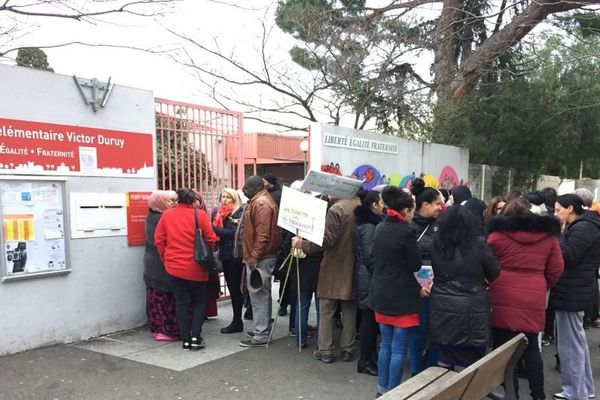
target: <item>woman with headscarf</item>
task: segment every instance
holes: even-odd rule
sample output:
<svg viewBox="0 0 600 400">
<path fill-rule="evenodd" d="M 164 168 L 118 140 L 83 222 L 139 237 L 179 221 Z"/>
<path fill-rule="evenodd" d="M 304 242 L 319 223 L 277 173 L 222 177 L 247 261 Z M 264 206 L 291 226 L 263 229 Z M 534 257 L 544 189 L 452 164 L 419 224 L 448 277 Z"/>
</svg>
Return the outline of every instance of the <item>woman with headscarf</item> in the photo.
<svg viewBox="0 0 600 400">
<path fill-rule="evenodd" d="M 217 301 L 220 296 L 220 292 L 221 288 L 218 274 L 209 274 L 208 286 L 206 291 L 205 318 L 212 317 L 216 317 L 218 313 Z M 202 196 L 198 190 L 193 190 L 196 200 L 195 207 L 198 209 L 204 211 L 208 215 L 209 212 L 206 204 L 204 201 Z"/>
<path fill-rule="evenodd" d="M 574 194 L 566 194 L 558 197 L 555 206 L 555 215 L 561 223 L 563 234 L 559 240 L 564 262 L 564 273 L 551 291 L 550 300 L 556 311 L 556 338 L 561 367 L 562 391 L 553 395 L 554 400 L 584 400 L 595 397 L 595 390 L 586 335 L 583 326 L 584 311 L 594 300 L 597 288 L 596 277 L 598 265 L 600 265 L 600 218 L 597 214 L 585 212 L 586 207 L 580 197 Z"/>
<path fill-rule="evenodd" d="M 152 193 L 148 199 L 149 212 L 146 219 L 145 228 L 145 235 L 146 239 L 143 263 L 144 267 L 143 277 L 146 287 L 146 311 L 150 330 L 154 339 L 158 341 L 175 341 L 179 339 L 179 329 L 175 315 L 175 299 L 170 285 L 167 280 L 167 274 L 158 253 L 154 240 L 155 230 L 163 212 L 167 209 L 175 207 L 177 202 L 177 194 L 173 191 L 158 190 Z"/>
<path fill-rule="evenodd" d="M 472 194 L 469 188 L 465 185 L 461 185 L 455 187 L 451 189 L 451 192 L 448 206 L 453 205 L 462 205 L 466 201 L 472 198 Z"/>
<path fill-rule="evenodd" d="M 197 350 L 205 347 L 205 343 L 202 337 L 202 328 L 205 316 L 206 295 L 209 278 L 209 274 L 205 267 L 196 261 L 194 255 L 196 227 L 196 222 L 208 246 L 214 248 L 218 239 L 213 230 L 209 218 L 205 212 L 194 207 L 198 204 L 194 191 L 190 189 L 179 189 L 177 193 L 178 199 L 177 207 L 165 211 L 157 226 L 155 234 L 155 242 L 159 255 L 165 266 L 171 286 L 176 299 L 176 314 L 184 349 L 191 350 Z"/>
<path fill-rule="evenodd" d="M 221 333 L 226 334 L 234 333 L 243 331 L 242 311 L 243 301 L 243 296 L 241 290 L 241 281 L 243 264 L 241 259 L 234 257 L 234 238 L 242 213 L 241 201 L 237 192 L 234 189 L 224 188 L 221 194 L 221 201 L 219 207 L 214 211 L 212 220 L 213 228 L 219 239 L 219 258 L 222 262 L 226 282 L 230 295 L 231 303 L 233 310 L 233 319 L 230 325 L 221 329 Z"/>
</svg>

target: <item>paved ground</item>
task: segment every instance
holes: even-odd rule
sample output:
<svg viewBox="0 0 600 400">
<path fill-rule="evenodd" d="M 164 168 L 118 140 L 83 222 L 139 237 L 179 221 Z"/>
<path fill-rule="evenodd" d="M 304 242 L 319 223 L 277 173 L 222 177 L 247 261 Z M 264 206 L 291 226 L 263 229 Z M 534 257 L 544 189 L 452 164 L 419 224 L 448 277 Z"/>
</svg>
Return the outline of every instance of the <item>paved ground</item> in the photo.
<svg viewBox="0 0 600 400">
<path fill-rule="evenodd" d="M 8 356 L 0 357 L 0 400 L 39 399 L 47 400 L 62 399 L 224 399 L 262 400 L 267 399 L 373 399 L 375 392 L 377 378 L 355 373 L 356 364 L 338 361 L 330 365 L 313 360 L 310 348 L 299 353 L 292 339 L 286 336 L 288 318 L 279 318 L 277 338 L 269 348 L 244 349 L 237 345 L 243 335 L 221 335 L 218 330 L 229 322 L 230 306 L 226 303 L 220 306 L 219 319 L 208 322 L 205 326 L 206 349 L 198 352 L 183 351 L 178 343 L 157 343 L 151 340 L 148 330 L 144 327 L 74 344 L 58 345 Z M 554 369 L 554 346 L 544 347 L 546 390 L 549 396 L 560 389 L 560 376 Z M 595 378 L 600 378 L 600 329 L 591 329 L 588 333 Z M 521 380 L 521 399 L 529 399 L 526 382 Z"/>
</svg>

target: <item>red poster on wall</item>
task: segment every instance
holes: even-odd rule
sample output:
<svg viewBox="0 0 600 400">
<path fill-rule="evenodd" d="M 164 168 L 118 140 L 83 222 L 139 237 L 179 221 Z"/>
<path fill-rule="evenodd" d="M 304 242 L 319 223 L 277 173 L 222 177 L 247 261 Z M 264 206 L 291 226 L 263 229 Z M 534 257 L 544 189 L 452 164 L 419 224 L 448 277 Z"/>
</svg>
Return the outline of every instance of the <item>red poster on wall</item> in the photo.
<svg viewBox="0 0 600 400">
<path fill-rule="evenodd" d="M 148 206 L 148 198 L 151 194 L 151 192 L 127 192 L 127 230 L 128 246 L 137 246 L 145 244 L 145 221 L 148 214 L 149 207 Z"/>
<path fill-rule="evenodd" d="M 0 118 L 0 174 L 5 174 L 68 175 L 91 176 L 130 177 L 154 178 L 153 137 L 150 133 L 142 133 L 112 130 Z"/>
</svg>

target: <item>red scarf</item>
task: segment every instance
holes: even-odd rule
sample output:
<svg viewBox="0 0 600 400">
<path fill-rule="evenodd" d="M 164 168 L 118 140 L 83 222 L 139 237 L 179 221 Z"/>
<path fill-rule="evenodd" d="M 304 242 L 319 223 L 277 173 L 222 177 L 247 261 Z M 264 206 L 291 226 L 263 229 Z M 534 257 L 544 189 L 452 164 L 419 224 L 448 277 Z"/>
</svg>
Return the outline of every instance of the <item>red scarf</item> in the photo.
<svg viewBox="0 0 600 400">
<path fill-rule="evenodd" d="M 391 217 L 397 218 L 399 220 L 403 222 L 407 222 L 406 217 L 402 214 L 401 213 L 389 208 L 387 210 L 387 215 Z"/>
<path fill-rule="evenodd" d="M 213 221 L 213 225 L 216 227 L 223 228 L 224 226 L 224 220 L 232 213 L 234 206 L 235 205 L 229 205 L 225 206 L 220 206 L 217 211 L 216 215 L 214 217 Z"/>
</svg>

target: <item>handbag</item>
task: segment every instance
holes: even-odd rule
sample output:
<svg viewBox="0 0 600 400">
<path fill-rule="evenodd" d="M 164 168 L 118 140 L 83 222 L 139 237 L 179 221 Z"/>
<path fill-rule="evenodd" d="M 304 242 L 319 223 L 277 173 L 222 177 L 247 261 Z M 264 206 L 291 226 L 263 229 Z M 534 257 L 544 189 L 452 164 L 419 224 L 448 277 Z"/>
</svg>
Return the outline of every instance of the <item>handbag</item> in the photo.
<svg viewBox="0 0 600 400">
<path fill-rule="evenodd" d="M 213 252 L 208 246 L 205 240 L 201 230 L 199 226 L 197 214 L 197 210 L 194 210 L 195 230 L 194 258 L 209 274 L 213 274 L 217 273 L 216 265 Z"/>
<path fill-rule="evenodd" d="M 215 268 L 217 273 L 221 273 L 224 272 L 223 262 L 220 258 L 219 253 L 219 247 L 216 248 L 216 249 L 212 251 L 213 253 L 213 257 L 215 264 Z M 217 208 L 216 207 L 212 209 L 211 216 L 211 222 L 214 218 L 214 216 L 216 212 Z"/>
<path fill-rule="evenodd" d="M 217 273 L 225 272 L 224 271 L 223 263 L 219 256 L 219 249 L 217 246 L 217 249 L 213 251 L 213 257 L 215 264 L 215 269 Z"/>
</svg>

